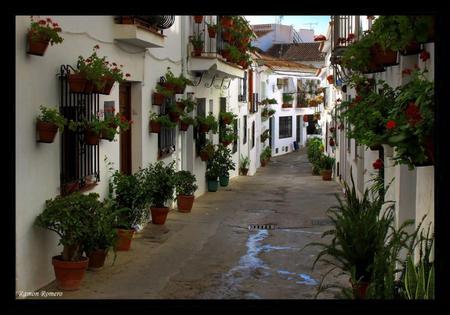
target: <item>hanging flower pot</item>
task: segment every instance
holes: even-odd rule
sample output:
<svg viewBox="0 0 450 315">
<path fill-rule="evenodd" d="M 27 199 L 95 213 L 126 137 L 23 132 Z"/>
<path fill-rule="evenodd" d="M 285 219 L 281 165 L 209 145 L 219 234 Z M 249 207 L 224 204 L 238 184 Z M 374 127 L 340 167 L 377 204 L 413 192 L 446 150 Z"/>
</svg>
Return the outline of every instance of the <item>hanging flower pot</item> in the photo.
<svg viewBox="0 0 450 315">
<path fill-rule="evenodd" d="M 102 130 L 101 133 L 101 139 L 107 140 L 109 141 L 113 141 L 115 136 L 115 133 L 113 132 L 109 132 L 106 130 Z"/>
<path fill-rule="evenodd" d="M 179 212 L 187 213 L 191 211 L 195 197 L 192 195 L 178 195 L 177 198 L 177 207 Z"/>
<path fill-rule="evenodd" d="M 231 144 L 232 142 L 228 140 L 222 140 L 221 143 L 225 146 L 227 146 Z"/>
<path fill-rule="evenodd" d="M 228 49 L 223 49 L 221 53 L 222 57 L 223 57 L 227 60 L 229 60 L 231 58 L 230 53 Z"/>
<path fill-rule="evenodd" d="M 210 126 L 202 123 L 200 125 L 200 132 L 207 133 L 205 132 L 209 132 L 210 128 Z"/>
<path fill-rule="evenodd" d="M 115 81 L 110 77 L 105 77 L 104 80 L 105 80 L 105 84 L 103 90 L 98 94 L 109 95 L 110 93 L 112 88 L 113 88 Z"/>
<path fill-rule="evenodd" d="M 69 86 L 70 91 L 74 93 L 84 93 L 85 89 L 85 87 L 88 82 L 84 75 L 76 73 L 77 74 L 69 74 L 68 78 Z"/>
<path fill-rule="evenodd" d="M 86 270 L 88 266 L 89 259 L 83 256 L 81 261 L 66 261 L 62 260 L 62 256 L 52 256 L 52 262 L 54 269 L 57 286 L 59 289 L 71 291 L 79 289 Z"/>
<path fill-rule="evenodd" d="M 27 53 L 33 55 L 42 56 L 44 55 L 49 44 L 50 40 L 48 37 L 41 37 L 33 38 L 31 30 L 28 34 L 28 48 Z"/>
<path fill-rule="evenodd" d="M 195 23 L 199 24 L 202 23 L 203 20 L 203 16 L 194 16 L 194 19 Z"/>
<path fill-rule="evenodd" d="M 176 106 L 180 111 L 184 111 L 185 107 L 186 107 L 185 103 L 181 102 L 176 102 Z"/>
<path fill-rule="evenodd" d="M 156 208 L 158 207 L 151 207 L 151 212 L 152 222 L 153 224 L 162 225 L 165 223 L 169 209 L 168 207 Z"/>
<path fill-rule="evenodd" d="M 85 129 L 84 134 L 84 138 L 85 144 L 92 145 L 98 145 L 100 140 L 100 134 L 90 129 Z"/>
<path fill-rule="evenodd" d="M 176 85 L 175 88 L 175 93 L 178 94 L 183 94 L 185 90 L 186 86 L 187 85 Z"/>
<path fill-rule="evenodd" d="M 38 120 L 36 125 L 38 133 L 38 142 L 47 143 L 52 143 L 54 140 L 58 129 L 57 125 L 53 124 L 54 123 L 43 122 L 39 120 Z"/>
<path fill-rule="evenodd" d="M 393 50 L 389 49 L 383 50 L 383 48 L 378 44 L 376 44 L 371 47 L 371 53 L 373 58 L 373 62 L 379 65 L 388 66 L 398 65 L 397 56 L 397 52 Z"/>
<path fill-rule="evenodd" d="M 132 241 L 135 230 L 131 229 L 132 230 L 121 229 L 117 229 L 118 239 L 116 244 L 115 245 L 115 249 L 118 251 L 127 251 L 130 249 L 131 245 L 131 241 Z"/>
<path fill-rule="evenodd" d="M 335 142 L 333 138 L 330 138 L 329 141 L 329 145 L 333 147 L 334 145 L 335 147 Z"/>
<path fill-rule="evenodd" d="M 208 161 L 209 159 L 209 154 L 206 152 L 200 152 L 200 154 L 199 154 L 202 161 Z"/>
<path fill-rule="evenodd" d="M 231 33 L 227 31 L 224 31 L 222 34 L 223 41 L 224 40 L 228 42 L 230 42 L 232 37 Z"/>
<path fill-rule="evenodd" d="M 216 29 L 212 27 L 208 26 L 208 34 L 210 38 L 215 38 L 216 36 Z"/>
<path fill-rule="evenodd" d="M 233 19 L 229 16 L 223 16 L 222 18 L 221 16 L 220 22 L 222 27 L 225 28 L 231 28 L 233 25 Z"/>
<path fill-rule="evenodd" d="M 305 122 L 309 122 L 309 118 L 308 115 L 304 115 L 303 117 L 303 121 Z"/>
<path fill-rule="evenodd" d="M 404 50 L 400 51 L 400 54 L 404 56 L 411 55 L 415 55 L 420 53 L 421 52 L 421 48 L 419 43 L 415 42 L 413 42 L 406 46 Z"/>
<path fill-rule="evenodd" d="M 199 47 L 194 47 L 194 56 L 201 56 L 203 51 L 203 46 Z"/>
<path fill-rule="evenodd" d="M 161 129 L 161 124 L 159 122 L 155 121 L 150 121 L 150 132 L 153 133 L 160 133 Z"/>
<path fill-rule="evenodd" d="M 332 170 L 322 170 L 321 175 L 322 175 L 322 179 L 325 181 L 331 181 L 332 179 Z"/>
<path fill-rule="evenodd" d="M 182 121 L 180 121 L 180 123 L 179 130 L 182 131 L 187 131 L 189 127 L 189 124 L 185 123 Z"/>
<path fill-rule="evenodd" d="M 169 82 L 165 82 L 161 85 L 164 85 L 162 86 L 168 90 L 175 91 L 176 85 L 173 83 Z"/>
<path fill-rule="evenodd" d="M 154 92 L 153 95 L 153 99 L 152 104 L 155 105 L 161 106 L 164 103 L 165 97 L 163 94 L 156 92 Z"/>
<path fill-rule="evenodd" d="M 180 120 L 180 113 L 175 111 L 171 111 L 170 113 L 169 111 L 169 116 L 171 121 L 176 123 L 177 122 Z"/>
</svg>

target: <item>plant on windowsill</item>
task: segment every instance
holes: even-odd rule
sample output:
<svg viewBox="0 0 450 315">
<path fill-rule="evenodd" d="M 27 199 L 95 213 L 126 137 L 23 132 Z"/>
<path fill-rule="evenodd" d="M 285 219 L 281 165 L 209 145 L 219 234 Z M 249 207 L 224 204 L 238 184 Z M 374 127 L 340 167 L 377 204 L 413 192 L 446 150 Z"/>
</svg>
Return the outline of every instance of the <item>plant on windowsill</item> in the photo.
<svg viewBox="0 0 450 315">
<path fill-rule="evenodd" d="M 241 153 L 240 161 L 240 165 L 239 168 L 240 172 L 243 176 L 247 176 L 248 170 L 249 170 L 250 160 L 248 157 L 244 157 Z"/>
<path fill-rule="evenodd" d="M 225 145 L 219 144 L 215 153 L 215 158 L 220 166 L 220 171 L 219 178 L 220 186 L 224 187 L 228 186 L 229 182 L 229 173 L 231 170 L 235 170 L 236 166 L 232 159 L 232 155 L 231 150 L 226 147 Z"/>
<path fill-rule="evenodd" d="M 162 225 L 165 223 L 169 209 L 166 204 L 173 199 L 175 187 L 175 170 L 174 168 L 175 160 L 166 165 L 162 160 L 149 165 L 149 166 L 143 170 L 143 184 L 150 201 L 151 199 L 151 205 L 150 209 L 153 224 Z"/>
<path fill-rule="evenodd" d="M 434 124 L 434 83 L 428 80 L 425 75 L 427 71 L 414 70 L 411 76 L 411 80 L 403 86 L 399 87 L 399 92 L 392 106 L 386 125 L 386 130 L 388 134 L 388 143 L 392 146 L 396 147 L 394 159 L 396 164 L 407 164 L 410 170 L 417 166 L 425 166 L 434 164 L 434 146 L 433 142 Z"/>
<path fill-rule="evenodd" d="M 190 41 L 193 46 L 194 54 L 192 55 L 197 56 L 201 56 L 203 51 L 204 43 L 203 39 L 202 38 L 202 34 L 198 33 L 200 34 L 193 33 L 195 34 L 190 38 Z"/>
<path fill-rule="evenodd" d="M 51 108 L 41 105 L 40 108 L 41 113 L 37 118 L 36 128 L 38 133 L 38 142 L 47 143 L 51 143 L 54 141 L 56 134 L 58 130 L 62 133 L 67 122 L 66 120 L 59 112 L 56 108 Z"/>
<path fill-rule="evenodd" d="M 206 117 L 197 116 L 197 121 L 200 128 L 200 132 L 207 132 L 212 131 L 213 133 L 217 133 L 218 125 L 218 123 L 216 119 L 213 115 L 211 111 Z"/>
<path fill-rule="evenodd" d="M 56 232 L 60 238 L 59 244 L 63 245 L 63 250 L 62 254 L 52 258 L 52 263 L 54 267 L 57 285 L 61 290 L 76 290 L 80 287 L 89 259 L 82 256 L 83 252 L 82 243 L 89 235 L 89 216 L 85 215 L 90 211 L 94 211 L 101 206 L 98 200 L 99 195 L 95 193 L 86 195 L 76 192 L 66 196 L 58 196 L 54 199 L 46 200 L 43 212 L 36 218 L 35 224 L 40 227 Z"/>
<path fill-rule="evenodd" d="M 27 40 L 28 38 L 28 48 L 27 53 L 32 55 L 43 56 L 49 44 L 53 45 L 58 44 L 63 42 L 63 38 L 58 34 L 62 31 L 57 22 L 53 22 L 50 18 L 45 19 L 47 20 L 42 19 L 37 21 L 30 17 L 31 21 L 30 28 L 28 31 Z"/>
<path fill-rule="evenodd" d="M 178 211 L 186 213 L 191 212 L 194 200 L 195 199 L 194 194 L 198 187 L 196 183 L 196 179 L 195 175 L 190 172 L 185 170 L 182 170 L 175 173 L 174 181 L 175 183 L 175 189 L 177 197 L 177 205 Z"/>
<path fill-rule="evenodd" d="M 294 99 L 294 95 L 293 97 L 292 93 L 283 93 L 282 98 L 283 103 L 282 104 L 282 108 L 290 108 L 292 107 L 292 103 Z"/>
</svg>

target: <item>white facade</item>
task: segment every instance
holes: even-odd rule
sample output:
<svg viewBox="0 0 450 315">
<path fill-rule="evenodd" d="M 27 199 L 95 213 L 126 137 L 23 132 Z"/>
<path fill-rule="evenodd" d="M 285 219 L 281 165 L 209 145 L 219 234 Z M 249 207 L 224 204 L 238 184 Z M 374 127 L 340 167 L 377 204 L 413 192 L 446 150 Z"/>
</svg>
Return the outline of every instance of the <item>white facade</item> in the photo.
<svg viewBox="0 0 450 315">
<path fill-rule="evenodd" d="M 300 37 L 302 43 L 303 42 L 305 43 L 310 42 L 314 42 L 314 38 L 315 34 L 314 33 L 314 29 L 299 29 L 298 33 Z"/>
<path fill-rule="evenodd" d="M 195 73 L 205 72 L 199 86 L 187 86 L 185 94 L 193 93 L 194 98 L 206 98 L 206 112 L 213 112 L 215 118 L 219 116 L 221 98 L 226 98 L 226 109 L 237 114 L 239 118 L 238 132 L 239 136 L 237 151 L 232 155 L 237 169 L 230 173 L 230 177 L 238 176 L 239 154 L 248 155 L 252 161 L 249 174 L 254 174 L 259 166 L 259 141 L 253 148 L 249 147 L 250 134 L 247 129 L 248 140 L 246 144 L 242 144 L 243 132 L 243 114 L 248 116 L 247 128 L 251 127 L 252 122 L 256 121 L 255 138 L 259 140 L 260 120 L 259 113 L 248 114 L 247 103 L 238 103 L 238 81 L 244 72 L 241 68 L 216 60 L 215 65 L 210 67 L 210 59 L 192 58 L 188 37 L 192 32 L 192 16 L 176 16 L 174 25 L 164 31 L 164 40 L 156 35 L 156 40 L 163 43 L 162 47 L 144 48 L 138 40 L 124 41 L 118 31 L 113 16 L 51 16 L 62 28 L 63 43 L 49 47 L 43 57 L 26 55 L 26 36 L 30 21 L 28 16 L 16 16 L 16 23 L 16 282 L 17 290 L 36 290 L 55 279 L 50 257 L 60 254 L 62 248 L 55 233 L 34 226 L 35 219 L 42 211 L 45 200 L 53 198 L 60 194 L 61 150 L 59 132 L 53 144 L 36 143 L 35 120 L 39 113 L 39 105 L 58 107 L 60 102 L 60 86 L 58 76 L 61 65 L 69 65 L 75 67 L 78 56 L 89 57 L 95 44 L 100 46 L 98 54 L 125 66 L 123 71 L 130 73 L 131 95 L 131 118 L 134 122 L 131 131 L 131 163 L 133 172 L 158 160 L 158 135 L 149 132 L 149 111 L 159 111 L 157 106 L 152 105 L 152 94 L 160 77 L 165 75 L 168 66 L 176 76 L 182 72 L 196 82 Z M 206 192 L 205 163 L 197 156 L 192 127 L 186 132 L 176 131 L 176 148 L 174 154 L 162 159 L 166 162 L 176 160 L 176 168 L 189 170 L 196 176 L 198 187 L 196 197 Z M 100 180 L 89 192 L 99 193 L 101 199 L 106 196 L 110 174 L 104 161 L 105 156 L 118 169 L 120 165 L 120 142 L 117 134 L 114 142 L 101 141 L 99 146 Z M 119 102 L 119 86 L 117 82 L 109 95 L 100 95 L 100 111 L 106 101 L 114 101 L 117 113 Z M 218 144 L 218 136 L 210 133 L 207 137 Z M 258 88 L 259 76 L 254 77 L 254 93 Z M 143 41 L 148 40 L 150 35 L 144 34 Z M 208 86 L 215 74 L 214 84 Z"/>
<path fill-rule="evenodd" d="M 251 43 L 255 46 L 259 48 L 264 51 L 268 50 L 273 44 L 289 43 L 293 43 L 294 40 L 301 41 L 292 25 L 272 24 L 261 24 L 259 25 L 252 25 L 252 27 L 255 32 L 260 31 L 267 31 L 269 32 L 259 37 Z"/>
</svg>

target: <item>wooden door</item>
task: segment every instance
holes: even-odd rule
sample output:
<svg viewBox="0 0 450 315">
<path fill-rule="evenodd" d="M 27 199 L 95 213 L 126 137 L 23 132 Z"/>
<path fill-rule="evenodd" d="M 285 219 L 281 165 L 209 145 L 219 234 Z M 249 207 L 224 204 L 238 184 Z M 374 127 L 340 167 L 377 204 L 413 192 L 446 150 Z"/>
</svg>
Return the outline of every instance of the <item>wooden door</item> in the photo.
<svg viewBox="0 0 450 315">
<path fill-rule="evenodd" d="M 130 175 L 132 173 L 131 160 L 131 128 L 124 132 L 120 133 L 120 169 L 121 173 Z M 128 82 L 124 84 L 120 84 L 119 89 L 119 109 L 121 114 L 126 117 L 127 120 L 131 120 L 131 86 Z"/>
</svg>

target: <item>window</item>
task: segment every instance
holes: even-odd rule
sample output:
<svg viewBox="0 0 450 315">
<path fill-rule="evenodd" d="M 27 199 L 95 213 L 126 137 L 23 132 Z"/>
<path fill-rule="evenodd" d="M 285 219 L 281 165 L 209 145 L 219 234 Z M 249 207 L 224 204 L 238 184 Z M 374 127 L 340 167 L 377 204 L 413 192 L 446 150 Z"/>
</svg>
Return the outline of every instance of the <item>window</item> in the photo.
<svg viewBox="0 0 450 315">
<path fill-rule="evenodd" d="M 255 144 L 255 121 L 253 121 L 252 124 L 252 148 L 254 148 Z"/>
<path fill-rule="evenodd" d="M 292 116 L 288 116 L 284 117 L 279 117 L 279 139 L 291 137 L 292 135 Z"/>
<path fill-rule="evenodd" d="M 236 135 L 238 135 L 238 121 L 236 118 L 233 123 L 233 128 L 235 136 Z M 233 143 L 232 153 L 236 153 L 237 151 L 237 143 L 238 145 L 237 136 Z"/>
<path fill-rule="evenodd" d="M 244 74 L 244 78 L 243 79 L 239 79 L 239 90 L 238 101 L 242 102 L 246 102 L 247 100 L 247 73 L 245 70 Z"/>
<path fill-rule="evenodd" d="M 243 138 L 243 144 L 246 144 L 247 142 L 247 115 L 246 115 L 244 116 L 243 117 L 243 133 L 244 131 Z"/>
<path fill-rule="evenodd" d="M 250 70 L 248 70 L 248 104 L 249 108 L 248 109 L 249 113 L 253 113 L 254 111 L 254 102 L 253 83 L 253 72 L 250 68 Z"/>
<path fill-rule="evenodd" d="M 206 134 L 202 132 L 198 132 L 198 128 L 194 128 L 194 138 L 196 142 L 196 152 L 198 156 L 200 152 L 200 151 L 206 143 Z M 206 116 L 206 98 L 197 98 L 197 116 L 204 117 Z"/>
<path fill-rule="evenodd" d="M 161 126 L 161 131 L 158 135 L 158 158 L 163 158 L 172 154 L 175 150 L 175 143 L 176 129 L 167 127 Z M 170 97 L 166 97 L 163 104 L 160 109 L 160 114 L 163 115 L 169 114 L 169 108 L 170 104 L 175 101 L 175 95 Z"/>
</svg>

